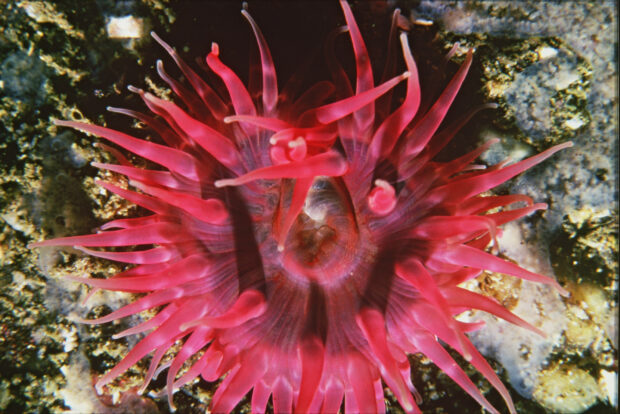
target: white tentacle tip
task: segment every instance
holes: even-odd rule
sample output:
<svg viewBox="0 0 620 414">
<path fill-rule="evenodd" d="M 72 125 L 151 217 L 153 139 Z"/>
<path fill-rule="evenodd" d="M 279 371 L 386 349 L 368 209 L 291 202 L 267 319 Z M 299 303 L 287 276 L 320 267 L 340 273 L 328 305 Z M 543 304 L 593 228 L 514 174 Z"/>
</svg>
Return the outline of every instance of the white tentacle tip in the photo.
<svg viewBox="0 0 620 414">
<path fill-rule="evenodd" d="M 211 53 L 215 56 L 219 56 L 219 46 L 216 42 L 212 42 L 211 47 Z"/>
<path fill-rule="evenodd" d="M 231 180 L 227 179 L 220 179 L 222 180 L 217 180 L 214 182 L 214 186 L 217 188 L 221 188 L 223 187 L 232 185 L 232 184 Z"/>
</svg>

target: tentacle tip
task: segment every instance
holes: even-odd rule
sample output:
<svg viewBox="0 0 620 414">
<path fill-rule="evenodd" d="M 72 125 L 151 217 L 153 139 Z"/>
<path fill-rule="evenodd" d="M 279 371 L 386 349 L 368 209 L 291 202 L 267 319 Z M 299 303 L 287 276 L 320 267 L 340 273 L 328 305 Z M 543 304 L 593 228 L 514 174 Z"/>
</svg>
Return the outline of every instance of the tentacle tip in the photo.
<svg viewBox="0 0 620 414">
<path fill-rule="evenodd" d="M 423 402 L 424 401 L 422 396 L 416 389 L 412 389 L 414 390 L 411 390 L 414 397 L 415 402 L 417 405 L 421 405 Z"/>
<path fill-rule="evenodd" d="M 561 296 L 566 298 L 570 297 L 570 292 L 559 284 L 557 282 L 555 286 Z"/>
<path fill-rule="evenodd" d="M 541 337 L 545 339 L 549 338 L 548 337 L 548 335 L 543 331 L 539 329 L 535 328 L 534 332 L 540 336 Z"/>
<path fill-rule="evenodd" d="M 284 250 L 284 245 L 282 244 L 278 244 L 277 249 L 278 252 L 282 253 Z"/>
<path fill-rule="evenodd" d="M 498 138 L 493 138 L 488 141 L 489 145 L 494 145 L 500 142 L 500 139 Z"/>
<path fill-rule="evenodd" d="M 216 42 L 212 42 L 211 47 L 211 53 L 215 56 L 219 56 L 219 46 Z"/>
</svg>

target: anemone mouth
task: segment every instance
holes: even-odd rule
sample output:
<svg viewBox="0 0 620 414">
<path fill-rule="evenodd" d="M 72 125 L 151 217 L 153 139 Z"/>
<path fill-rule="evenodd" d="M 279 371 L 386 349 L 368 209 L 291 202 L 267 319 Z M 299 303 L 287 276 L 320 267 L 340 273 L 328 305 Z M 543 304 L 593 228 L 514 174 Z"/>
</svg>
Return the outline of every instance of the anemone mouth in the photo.
<svg viewBox="0 0 620 414">
<path fill-rule="evenodd" d="M 359 251 L 366 250 L 366 260 L 371 260 L 372 256 L 371 248 L 373 244 L 367 231 L 360 227 L 355 208 L 351 203 L 350 196 L 342 181 L 327 177 L 316 177 L 308 192 L 302 209 L 289 231 L 284 248 L 281 254 L 282 265 L 288 274 L 295 278 L 304 278 L 322 285 L 333 284 L 353 274 L 360 259 Z"/>
</svg>

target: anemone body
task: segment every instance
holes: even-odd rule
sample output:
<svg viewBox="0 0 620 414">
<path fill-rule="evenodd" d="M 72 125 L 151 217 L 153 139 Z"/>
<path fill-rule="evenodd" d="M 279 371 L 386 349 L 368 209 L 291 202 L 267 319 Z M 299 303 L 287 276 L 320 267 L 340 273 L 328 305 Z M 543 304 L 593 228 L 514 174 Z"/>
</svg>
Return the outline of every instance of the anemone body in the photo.
<svg viewBox="0 0 620 414">
<path fill-rule="evenodd" d="M 276 73 L 266 41 L 247 11 L 242 11 L 254 31 L 260 55 L 261 88 L 252 91 L 219 59 L 219 46 L 214 43 L 205 63 L 222 81 L 211 88 L 160 37 L 153 35 L 181 69 L 191 88 L 167 76 L 160 61 L 157 66 L 161 77 L 180 98 L 175 104 L 133 87 L 154 115 L 114 107 L 109 110 L 136 118 L 148 126 L 161 143 L 139 139 L 108 128 L 71 121 L 60 121 L 56 124 L 91 133 L 162 167 L 158 169 L 135 168 L 118 150 L 107 146 L 120 163 L 94 165 L 127 176 L 135 191 L 100 182 L 103 187 L 152 212 L 148 216 L 110 221 L 96 234 L 47 240 L 34 245 L 72 245 L 91 255 L 136 265 L 109 279 L 75 279 L 94 288 L 144 294 L 129 305 L 88 323 L 104 323 L 155 308 L 156 316 L 117 335 L 146 334 L 127 356 L 96 382 L 99 391 L 141 359 L 153 353 L 144 388 L 153 377 L 165 353 L 178 341 L 183 345 L 167 366 L 167 389 L 171 406 L 173 391 L 200 376 L 209 382 L 223 378 L 212 400 L 212 412 L 230 412 L 250 390 L 252 412 L 263 413 L 271 396 L 275 412 L 337 412 L 343 403 L 345 412 L 385 412 L 383 383 L 389 387 L 406 412 L 420 412 L 407 354 L 423 353 L 490 412 L 496 412 L 437 339 L 457 350 L 499 390 L 511 412 L 515 410 L 507 390 L 465 334 L 481 326 L 457 321 L 453 316 L 468 309 L 483 309 L 530 331 L 541 332 L 491 299 L 458 286 L 487 269 L 561 288 L 553 279 L 527 271 L 486 251 L 495 241 L 499 225 L 547 207 L 523 195 L 480 196 L 570 144 L 559 145 L 523 161 L 480 169 L 473 162 L 492 142 L 449 162 L 440 162 L 433 159 L 477 110 L 472 110 L 450 125 L 440 126 L 471 65 L 472 51 L 434 104 L 424 106 L 415 63 L 405 33 L 398 40 L 407 71 L 376 84 L 366 48 L 347 2 L 340 0 L 347 26 L 333 33 L 330 42 L 348 32 L 357 65 L 353 86 L 335 58 L 329 43 L 326 54 L 333 82 L 322 81 L 300 94 L 292 86 L 279 92 Z M 390 92 L 399 83 L 406 83 L 406 97 L 393 109 Z M 142 246 L 137 249 L 90 249 L 115 246 Z M 183 375 L 177 375 L 192 356 L 192 362 Z M 394 14 L 393 41 L 399 16 Z"/>
</svg>

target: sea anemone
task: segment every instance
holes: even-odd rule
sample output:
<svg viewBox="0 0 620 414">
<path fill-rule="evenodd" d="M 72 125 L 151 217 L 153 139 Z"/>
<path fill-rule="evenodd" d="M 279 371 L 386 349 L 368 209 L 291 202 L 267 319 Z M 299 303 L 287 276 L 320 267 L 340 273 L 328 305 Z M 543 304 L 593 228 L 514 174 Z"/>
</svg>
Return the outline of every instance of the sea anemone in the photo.
<svg viewBox="0 0 620 414">
<path fill-rule="evenodd" d="M 507 310 L 494 300 L 458 286 L 487 270 L 553 286 L 565 294 L 555 280 L 529 271 L 486 251 L 497 247 L 498 226 L 547 207 L 524 195 L 488 195 L 490 190 L 572 144 L 564 143 L 516 163 L 503 162 L 485 169 L 473 162 L 493 141 L 451 161 L 437 161 L 437 155 L 480 108 L 473 109 L 438 130 L 472 63 L 472 50 L 432 106 L 421 99 L 418 73 L 405 32 L 399 38 L 406 71 L 376 85 L 367 50 L 348 3 L 340 0 L 347 26 L 335 30 L 327 41 L 326 56 L 333 80 L 320 82 L 297 94 L 294 80 L 280 92 L 272 58 L 263 35 L 246 10 L 241 11 L 255 34 L 260 58 L 260 87 L 248 89 L 236 74 L 219 59 L 219 46 L 214 42 L 205 64 L 219 79 L 213 87 L 206 83 L 157 34 L 152 35 L 174 60 L 192 88 L 168 76 L 159 60 L 156 70 L 180 100 L 173 103 L 131 86 L 154 115 L 118 108 L 108 110 L 140 120 L 156 135 L 151 141 L 85 122 L 59 121 L 55 124 L 94 134 L 162 168 L 137 168 L 116 148 L 105 146 L 120 164 L 92 163 L 96 167 L 126 176 L 136 192 L 105 182 L 98 183 L 104 188 L 153 213 L 144 217 L 116 219 L 103 225 L 96 234 L 40 241 L 32 246 L 71 246 L 97 257 L 136 265 L 108 279 L 68 277 L 97 289 L 144 294 L 135 301 L 107 315 L 84 323 L 102 324 L 155 308 L 156 315 L 114 337 L 147 333 L 118 364 L 95 383 L 99 391 L 146 355 L 153 353 L 143 389 L 160 369 L 167 368 L 166 388 L 171 408 L 173 392 L 199 376 L 210 382 L 223 378 L 210 404 L 213 412 L 230 412 L 250 390 L 252 412 L 265 412 L 270 395 L 275 412 L 337 412 L 344 401 L 344 412 L 385 412 L 383 381 L 406 412 L 419 413 L 420 396 L 413 386 L 408 354 L 423 353 L 488 411 L 497 412 L 452 358 L 442 343 L 456 350 L 498 390 L 512 413 L 516 411 L 506 387 L 465 335 L 482 324 L 460 322 L 454 316 L 472 308 L 482 310 L 542 335 L 541 331 Z M 355 86 L 335 58 L 333 43 L 342 33 L 349 33 L 355 59 Z M 406 93 L 393 110 L 393 87 L 402 82 Z M 179 349 L 167 364 L 160 361 L 176 343 Z M 398 10 L 394 15 L 393 40 L 397 39 Z M 116 247 L 111 250 L 96 250 L 89 247 Z"/>
</svg>

